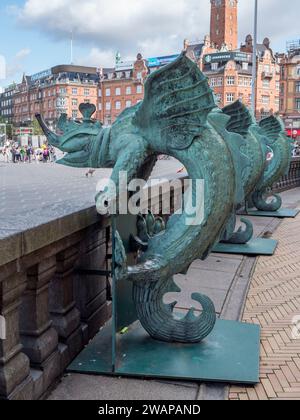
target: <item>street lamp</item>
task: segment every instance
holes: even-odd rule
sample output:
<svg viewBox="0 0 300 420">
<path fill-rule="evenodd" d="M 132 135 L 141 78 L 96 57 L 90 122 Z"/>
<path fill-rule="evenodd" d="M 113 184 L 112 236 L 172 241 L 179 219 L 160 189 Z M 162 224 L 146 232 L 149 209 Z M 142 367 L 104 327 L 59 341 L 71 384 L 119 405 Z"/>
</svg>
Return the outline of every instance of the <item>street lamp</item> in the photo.
<svg viewBox="0 0 300 420">
<path fill-rule="evenodd" d="M 254 12 L 254 41 L 253 48 L 252 79 L 252 109 L 255 116 L 256 108 L 256 87 L 257 67 L 257 37 L 258 17 L 258 0 L 253 0 L 255 1 Z"/>
</svg>

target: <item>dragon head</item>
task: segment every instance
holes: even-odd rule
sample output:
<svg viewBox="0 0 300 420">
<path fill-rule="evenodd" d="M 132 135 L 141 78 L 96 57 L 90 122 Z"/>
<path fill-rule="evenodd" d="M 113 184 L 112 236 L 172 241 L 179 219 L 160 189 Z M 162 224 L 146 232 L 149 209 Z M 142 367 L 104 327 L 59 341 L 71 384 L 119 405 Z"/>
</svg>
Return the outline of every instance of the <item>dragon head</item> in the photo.
<svg viewBox="0 0 300 420">
<path fill-rule="evenodd" d="M 80 167 L 95 167 L 94 159 L 99 157 L 98 150 L 102 142 L 96 141 L 97 139 L 101 138 L 105 130 L 103 128 L 100 122 L 92 119 L 92 115 L 96 112 L 96 108 L 94 104 L 84 104 L 79 105 L 79 110 L 83 117 L 80 121 L 68 119 L 67 114 L 62 114 L 59 119 L 57 126 L 57 132 L 52 131 L 46 124 L 43 118 L 40 114 L 36 114 L 36 117 L 44 133 L 48 140 L 49 144 L 59 149 L 63 152 L 68 153 L 58 163 L 69 166 Z"/>
</svg>

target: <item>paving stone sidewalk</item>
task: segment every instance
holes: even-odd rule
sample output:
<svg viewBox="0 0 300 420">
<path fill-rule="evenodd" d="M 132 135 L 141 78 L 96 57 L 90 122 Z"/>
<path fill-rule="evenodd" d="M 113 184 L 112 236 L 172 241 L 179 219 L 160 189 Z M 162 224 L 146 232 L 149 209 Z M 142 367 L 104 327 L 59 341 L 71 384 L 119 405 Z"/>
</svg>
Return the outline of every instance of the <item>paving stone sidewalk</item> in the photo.
<svg viewBox="0 0 300 420">
<path fill-rule="evenodd" d="M 260 324 L 262 329 L 261 340 L 261 367 L 260 384 L 254 387 L 231 387 L 229 396 L 230 400 L 237 400 L 300 399 L 300 215 L 295 219 L 285 219 L 272 237 L 279 240 L 279 246 L 273 258 L 259 257 L 256 268 L 252 279 L 243 318 L 245 322 Z"/>
<path fill-rule="evenodd" d="M 49 397 L 50 400 L 192 400 L 228 399 L 228 389 L 227 385 L 203 384 L 195 382 L 185 382 L 112 378 L 101 376 L 71 374 L 66 376 Z M 257 259 L 253 257 L 248 257 L 219 254 L 212 254 L 205 262 L 195 261 L 191 268 L 186 276 L 177 276 L 176 282 L 182 289 L 182 294 L 176 296 L 179 308 L 186 310 L 195 305 L 190 296 L 192 292 L 199 291 L 208 295 L 214 302 L 219 316 L 224 319 L 237 320 L 241 317 L 250 282 Z M 282 246 L 286 248 L 285 252 L 289 253 L 293 246 L 297 247 L 297 227 L 300 222 L 300 218 L 290 222 L 284 222 L 275 236 L 281 241 L 280 248 L 275 257 L 262 258 L 258 260 L 258 271 L 261 263 L 264 270 L 273 271 L 276 265 L 280 282 L 282 273 L 280 263 L 274 263 Z M 249 217 L 254 222 L 255 236 L 271 235 L 281 223 L 280 219 Z M 282 286 L 280 300 L 289 298 L 286 305 L 291 305 L 295 311 L 299 308 L 299 282 L 298 291 L 293 288 L 294 283 L 292 279 L 288 286 Z M 285 207 L 297 207 L 300 202 L 300 188 L 282 194 Z M 248 390 L 244 388 L 231 388 L 230 398 L 239 399 L 248 398 Z M 289 357 L 287 363 L 294 362 L 294 346 L 290 342 L 289 352 L 283 354 L 279 353 L 280 357 L 285 359 L 287 353 Z M 259 391 L 249 388 L 249 394 L 265 396 L 268 394 L 260 384 Z M 255 301 L 253 288 L 256 284 L 254 279 L 247 304 L 247 309 L 251 310 L 248 303 Z M 255 312 L 254 315 L 248 316 L 247 320 L 258 322 L 262 319 Z M 277 315 L 280 320 L 280 314 L 285 315 L 276 307 L 274 314 L 267 319 L 274 321 L 273 317 Z M 300 378 L 293 376 L 288 383 L 290 387 L 294 386 Z M 294 262 L 297 267 L 297 249 L 293 248 Z M 285 322 L 290 327 L 291 321 L 289 316 L 293 313 L 289 311 Z M 273 351 L 277 342 L 275 338 L 269 345 Z M 263 376 L 266 386 L 271 389 L 266 380 L 270 381 L 269 377 Z M 298 293 L 297 302 L 293 300 L 293 292 Z M 167 301 L 174 301 L 174 296 L 168 295 Z M 286 223 L 291 224 L 291 231 L 286 229 Z M 287 364 L 287 368 L 293 372 L 298 372 Z M 273 372 L 263 371 L 263 375 L 273 374 Z M 274 298 L 277 294 L 273 291 L 269 294 Z M 285 268 L 283 273 L 287 276 L 289 272 Z M 289 338 L 284 335 L 283 342 Z M 266 368 L 271 369 L 269 363 Z M 276 354 L 276 363 L 279 356 Z M 270 274 L 265 274 L 267 279 Z M 265 330 L 263 334 L 270 332 Z M 273 353 L 269 353 L 272 358 Z"/>
</svg>

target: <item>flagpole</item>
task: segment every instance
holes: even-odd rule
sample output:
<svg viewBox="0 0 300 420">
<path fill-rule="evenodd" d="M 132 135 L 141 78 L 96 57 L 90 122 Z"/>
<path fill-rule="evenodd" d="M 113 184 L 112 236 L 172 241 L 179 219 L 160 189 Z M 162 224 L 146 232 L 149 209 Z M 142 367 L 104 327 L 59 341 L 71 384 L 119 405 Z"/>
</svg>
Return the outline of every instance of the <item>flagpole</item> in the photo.
<svg viewBox="0 0 300 420">
<path fill-rule="evenodd" d="M 74 41 L 73 29 L 71 32 L 71 65 L 73 65 L 73 39 Z"/>
<path fill-rule="evenodd" d="M 258 18 L 258 0 L 255 0 L 254 15 L 254 37 L 253 48 L 252 79 L 252 109 L 255 115 L 256 111 L 256 88 L 257 68 L 257 38 Z"/>
</svg>

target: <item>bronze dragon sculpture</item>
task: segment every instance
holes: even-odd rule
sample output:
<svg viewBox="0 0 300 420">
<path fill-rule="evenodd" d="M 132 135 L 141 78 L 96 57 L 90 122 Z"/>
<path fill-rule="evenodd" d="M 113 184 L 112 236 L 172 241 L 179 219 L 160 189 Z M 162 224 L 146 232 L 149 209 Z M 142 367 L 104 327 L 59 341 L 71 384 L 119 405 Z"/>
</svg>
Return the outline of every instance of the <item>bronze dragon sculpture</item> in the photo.
<svg viewBox="0 0 300 420">
<path fill-rule="evenodd" d="M 164 305 L 163 298 L 166 293 L 180 291 L 173 279 L 174 274 L 185 273 L 195 259 L 205 259 L 213 247 L 223 236 L 229 221 L 238 204 L 244 200 L 246 193 L 245 188 L 252 167 L 247 152 L 247 139 L 237 131 L 228 131 L 229 116 L 216 107 L 213 94 L 205 77 L 194 63 L 183 53 L 176 61 L 151 74 L 146 80 L 144 100 L 135 106 L 125 110 L 111 127 L 103 128 L 101 124 L 91 119 L 95 109 L 94 105 L 84 104 L 79 107 L 83 117 L 81 122 L 69 121 L 65 114 L 60 117 L 57 133 L 49 130 L 41 116 L 37 117 L 50 143 L 68 154 L 58 163 L 76 167 L 113 168 L 112 178 L 118 189 L 119 171 L 127 171 L 129 181 L 136 177 L 148 179 L 158 156 L 162 154 L 171 156 L 179 160 L 187 169 L 191 183 L 189 194 L 195 195 L 194 180 L 204 180 L 204 218 L 198 225 L 187 222 L 191 215 L 184 211 L 171 217 L 165 228 L 154 220 L 146 221 L 153 231 L 147 238 L 147 245 L 134 266 L 127 266 L 125 251 L 120 237 L 116 234 L 116 277 L 133 282 L 133 297 L 140 322 L 148 333 L 155 339 L 171 342 L 192 343 L 201 341 L 213 330 L 216 320 L 214 305 L 209 298 L 198 293 L 192 295 L 193 299 L 202 305 L 202 313 L 196 317 L 193 307 L 182 320 L 174 316 L 175 301 L 172 305 Z M 108 187 L 96 197 L 96 201 L 111 200 L 114 193 Z"/>
</svg>

